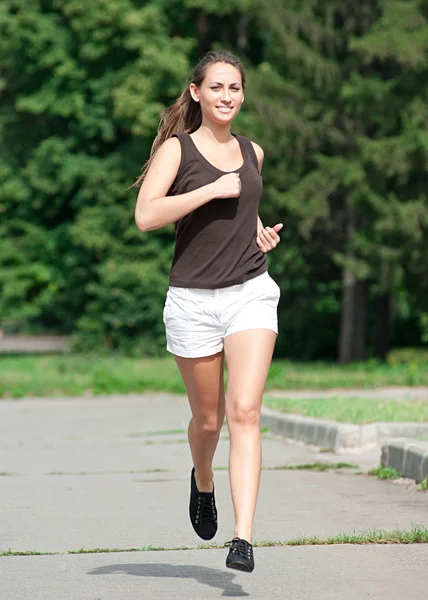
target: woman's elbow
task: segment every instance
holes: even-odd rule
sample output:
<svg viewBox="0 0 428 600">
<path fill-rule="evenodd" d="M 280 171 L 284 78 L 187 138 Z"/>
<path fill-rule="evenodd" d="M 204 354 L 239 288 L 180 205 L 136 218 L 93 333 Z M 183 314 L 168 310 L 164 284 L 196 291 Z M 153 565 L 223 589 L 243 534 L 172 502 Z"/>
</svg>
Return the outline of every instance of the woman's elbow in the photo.
<svg viewBox="0 0 428 600">
<path fill-rule="evenodd" d="M 151 229 L 150 224 L 147 218 L 147 215 L 144 214 L 139 211 L 135 211 L 135 222 L 138 229 L 142 232 L 146 232 L 150 230 Z"/>
</svg>

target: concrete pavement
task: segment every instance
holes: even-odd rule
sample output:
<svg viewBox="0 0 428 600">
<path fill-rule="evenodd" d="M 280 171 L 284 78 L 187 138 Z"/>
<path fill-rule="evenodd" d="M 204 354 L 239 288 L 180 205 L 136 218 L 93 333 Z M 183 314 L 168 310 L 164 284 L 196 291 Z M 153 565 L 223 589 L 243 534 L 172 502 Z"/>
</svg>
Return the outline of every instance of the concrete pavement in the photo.
<svg viewBox="0 0 428 600">
<path fill-rule="evenodd" d="M 256 548 L 256 569 L 252 575 L 238 573 L 224 568 L 224 550 L 195 550 L 172 552 L 157 552 L 2 558 L 0 564 L 2 572 L 2 588 L 8 594 L 1 597 L 16 600 L 150 600 L 154 599 L 183 600 L 199 600 L 229 597 L 246 597 L 256 600 L 359 600 L 366 598 L 373 600 L 426 600 L 427 582 L 428 546 L 343 546 L 279 548 Z"/>
<path fill-rule="evenodd" d="M 0 556 L 0 596 L 2 600 L 95 600 L 157 598 L 195 599 L 249 596 L 253 598 L 332 599 L 374 598 L 379 599 L 426 598 L 428 545 L 388 546 L 310 546 L 255 549 L 256 569 L 252 575 L 236 573 L 223 567 L 227 550 L 185 550 L 73 555 L 64 553 L 84 549 L 124 549 L 147 546 L 196 548 L 201 541 L 192 531 L 187 514 L 189 478 L 191 463 L 185 432 L 189 416 L 188 404 L 181 396 L 158 395 L 105 398 L 6 400 L 0 403 L 0 550 L 54 552 L 53 556 Z M 348 470 L 322 473 L 283 470 L 279 467 L 319 461 L 352 461 L 364 472 L 380 463 L 380 451 L 340 456 L 321 452 L 317 448 L 266 434 L 264 441 L 264 468 L 255 525 L 256 540 L 289 540 L 301 536 L 326 536 L 355 531 L 406 529 L 414 525 L 428 525 L 428 495 Z M 220 524 L 215 540 L 219 545 L 233 536 L 233 513 L 228 483 L 227 464 L 228 443 L 226 430 L 215 458 L 216 492 Z"/>
</svg>

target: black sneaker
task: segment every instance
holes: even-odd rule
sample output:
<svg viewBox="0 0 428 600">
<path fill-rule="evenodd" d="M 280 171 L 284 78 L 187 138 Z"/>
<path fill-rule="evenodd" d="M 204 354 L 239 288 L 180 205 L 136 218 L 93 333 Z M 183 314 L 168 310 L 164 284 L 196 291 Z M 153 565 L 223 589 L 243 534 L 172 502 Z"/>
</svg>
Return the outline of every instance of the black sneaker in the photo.
<svg viewBox="0 0 428 600">
<path fill-rule="evenodd" d="M 245 540 L 237 537 L 226 543 L 225 546 L 230 548 L 226 561 L 226 567 L 246 572 L 253 572 L 255 566 L 253 554 L 253 546 Z"/>
<path fill-rule="evenodd" d="M 190 520 L 194 529 L 198 536 L 205 540 L 209 540 L 213 538 L 217 531 L 217 511 L 215 502 L 214 489 L 212 493 L 208 492 L 199 492 L 194 475 L 195 469 L 193 467 L 191 474 L 191 491 L 189 509 Z"/>
</svg>

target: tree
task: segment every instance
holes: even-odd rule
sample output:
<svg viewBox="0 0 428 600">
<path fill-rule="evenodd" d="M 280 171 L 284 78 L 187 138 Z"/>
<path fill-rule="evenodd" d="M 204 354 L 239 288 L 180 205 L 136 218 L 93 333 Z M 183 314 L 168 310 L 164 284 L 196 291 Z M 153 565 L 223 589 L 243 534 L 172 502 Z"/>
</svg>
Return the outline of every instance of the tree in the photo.
<svg viewBox="0 0 428 600">
<path fill-rule="evenodd" d="M 170 27 L 165 7 L 155 2 L 143 4 L 129 0 L 95 0 L 91 3 L 31 0 L 25 6 L 18 0 L 10 0 L 0 6 L 0 62 L 3 75 L 0 102 L 0 152 L 2 159 L 0 190 L 3 217 L 1 227 L 0 283 L 3 290 L 0 299 L 0 311 L 5 321 L 16 327 L 30 324 L 70 331 L 80 322 L 81 329 L 114 346 L 122 336 L 131 332 L 148 342 L 153 307 L 157 308 L 167 283 L 167 270 L 162 261 L 168 260 L 172 243 L 171 230 L 151 240 L 138 234 L 132 219 L 135 196 L 127 190 L 147 157 L 156 128 L 157 116 L 171 98 L 179 94 L 193 44 L 193 39 L 169 35 Z M 116 312 L 118 281 L 124 284 L 123 294 L 127 295 L 127 312 Z M 153 331 L 153 340 L 159 338 L 160 332 Z"/>
<path fill-rule="evenodd" d="M 375 2 L 368 0 L 352 5 L 334 1 L 294 1 L 285 5 L 276 0 L 268 0 L 259 14 L 269 32 L 265 46 L 265 59 L 254 73 L 258 93 L 251 109 L 259 116 L 263 115 L 265 127 L 260 129 L 260 138 L 273 159 L 268 169 L 269 188 L 267 192 L 275 220 L 282 214 L 295 231 L 282 255 L 297 258 L 303 247 L 301 236 L 311 238 L 311 246 L 316 247 L 321 234 L 324 260 L 328 263 L 328 280 L 335 278 L 335 267 L 343 268 L 339 361 L 359 360 L 365 357 L 367 298 L 376 296 L 378 309 L 376 350 L 382 356 L 386 355 L 389 332 L 391 296 L 403 285 L 403 271 L 421 269 L 419 245 L 422 240 L 426 249 L 427 196 L 423 185 L 426 168 L 426 87 L 423 82 L 427 63 L 427 45 L 426 2 Z M 307 280 L 320 281 L 311 259 Z"/>
</svg>

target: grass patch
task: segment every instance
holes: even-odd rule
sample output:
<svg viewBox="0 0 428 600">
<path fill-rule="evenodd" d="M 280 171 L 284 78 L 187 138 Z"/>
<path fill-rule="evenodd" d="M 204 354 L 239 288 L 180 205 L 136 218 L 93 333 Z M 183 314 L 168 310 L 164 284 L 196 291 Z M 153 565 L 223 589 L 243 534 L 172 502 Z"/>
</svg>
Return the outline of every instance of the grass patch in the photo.
<svg viewBox="0 0 428 600">
<path fill-rule="evenodd" d="M 350 463 L 342 462 L 332 463 L 314 462 L 314 463 L 294 465 L 288 465 L 272 467 L 266 467 L 262 470 L 306 470 L 320 472 L 324 472 L 329 470 L 348 469 L 358 469 L 360 466 Z"/>
<path fill-rule="evenodd" d="M 23 551 L 16 551 L 12 550 L 8 549 L 10 550 L 2 551 L 0 553 L 0 557 L 9 556 L 38 556 L 53 555 L 62 554 L 58 552 L 38 551 L 33 550 Z"/>
<path fill-rule="evenodd" d="M 116 355 L 100 356 L 93 354 L 71 354 L 62 355 L 2 356 L 0 360 L 2 374 L 0 384 L 0 397 L 75 395 L 126 393 L 159 392 L 163 391 L 184 394 L 185 390 L 177 368 L 173 359 L 137 359 Z"/>
<path fill-rule="evenodd" d="M 390 480 L 397 479 L 403 477 L 402 473 L 398 472 L 393 467 L 381 465 L 369 471 L 368 474 L 375 476 L 379 479 L 384 480 Z"/>
<path fill-rule="evenodd" d="M 44 474 L 50 476 L 84 476 L 88 475 L 92 476 L 97 475 L 126 475 L 158 473 L 172 472 L 167 469 L 156 468 L 158 469 L 135 470 L 123 471 L 96 471 L 86 472 L 82 471 L 78 472 L 71 472 L 53 471 Z"/>
<path fill-rule="evenodd" d="M 185 438 L 179 438 L 181 439 L 171 440 L 161 440 L 157 441 L 151 440 L 146 440 L 142 442 L 142 445 L 168 445 L 183 444 L 187 444 L 189 439 Z"/>
<path fill-rule="evenodd" d="M 428 529 L 423 527 L 415 527 L 408 531 L 404 530 L 383 531 L 381 530 L 376 530 L 365 532 L 342 533 L 338 535 L 325 538 L 303 536 L 294 540 L 288 541 L 283 544 L 280 542 L 274 545 L 288 545 L 292 546 L 313 545 L 327 545 L 350 544 L 362 545 L 367 544 L 403 544 L 428 543 Z"/>
<path fill-rule="evenodd" d="M 187 433 L 187 429 L 172 429 L 170 430 L 166 430 L 154 431 L 143 433 L 140 435 L 151 436 L 161 436 L 168 435 L 183 434 Z"/>
<path fill-rule="evenodd" d="M 70 353 L 57 355 L 16 355 L 0 356 L 0 370 L 2 374 L 0 382 L 0 397 L 9 397 L 104 394 L 159 392 L 186 393 L 173 357 L 141 359 L 112 354 L 108 355 Z M 273 360 L 267 383 L 267 389 L 314 389 L 323 390 L 333 388 L 374 388 L 387 385 L 414 386 L 428 385 L 428 373 L 425 360 L 416 360 L 409 354 L 407 363 L 402 359 L 393 360 L 388 364 L 372 361 L 344 365 L 322 362 L 301 363 L 284 360 Z"/>
<path fill-rule="evenodd" d="M 260 541 L 254 541 L 254 547 L 273 547 L 319 545 L 364 544 L 407 544 L 428 543 L 428 528 L 415 526 L 408 530 L 395 530 L 389 531 L 377 530 L 362 532 L 341 533 L 337 535 L 328 537 L 308 536 L 302 536 L 291 540 L 279 541 L 264 540 Z M 71 554 L 87 554 L 133 552 L 145 552 L 168 551 L 224 549 L 224 544 L 209 543 L 211 544 L 201 544 L 196 547 L 182 546 L 171 547 L 149 546 L 126 548 L 99 548 L 71 550 L 64 552 L 23 551 L 9 550 L 0 552 L 0 556 L 58 555 Z"/>
<path fill-rule="evenodd" d="M 149 546 L 130 548 L 101 548 L 87 549 L 83 548 L 76 550 L 70 550 L 65 553 L 70 554 L 87 554 L 108 553 L 131 552 L 145 552 L 168 551 L 172 551 L 189 550 L 194 548 L 186 546 L 171 547 L 153 546 L 149 545 Z"/>
<path fill-rule="evenodd" d="M 417 487 L 417 490 L 420 491 L 428 491 L 428 477 L 425 477 L 420 483 Z"/>
<path fill-rule="evenodd" d="M 263 405 L 285 413 L 299 414 L 304 416 L 357 424 L 365 424 L 375 422 L 428 422 L 428 403 L 420 401 L 405 401 L 364 398 L 345 398 L 338 395 L 327 398 L 283 398 L 266 396 L 263 400 Z"/>
</svg>

